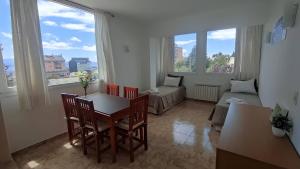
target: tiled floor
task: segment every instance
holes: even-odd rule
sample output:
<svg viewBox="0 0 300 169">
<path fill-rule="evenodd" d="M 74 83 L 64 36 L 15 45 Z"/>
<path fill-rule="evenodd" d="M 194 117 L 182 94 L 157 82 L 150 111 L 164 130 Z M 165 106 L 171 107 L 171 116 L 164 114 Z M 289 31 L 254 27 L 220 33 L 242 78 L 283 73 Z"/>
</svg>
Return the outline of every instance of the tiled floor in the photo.
<svg viewBox="0 0 300 169">
<path fill-rule="evenodd" d="M 98 164 L 96 161 L 95 153 L 90 150 L 88 156 L 83 155 L 79 147 L 75 148 L 69 145 L 67 135 L 60 136 L 45 143 L 29 148 L 13 155 L 19 167 L 23 169 L 28 169 L 32 168 L 37 169 L 116 169 L 179 169 L 211 169 L 215 168 L 215 146 L 220 134 L 210 129 L 207 120 L 213 106 L 212 104 L 193 101 L 185 101 L 171 110 L 160 116 L 149 115 L 149 125 L 148 129 L 149 145 L 148 151 L 144 151 L 142 147 L 135 154 L 135 162 L 129 164 L 129 158 L 127 154 L 121 150 L 117 157 L 117 162 L 114 164 L 111 163 L 110 151 L 105 152 L 102 156 L 102 162 Z"/>
</svg>

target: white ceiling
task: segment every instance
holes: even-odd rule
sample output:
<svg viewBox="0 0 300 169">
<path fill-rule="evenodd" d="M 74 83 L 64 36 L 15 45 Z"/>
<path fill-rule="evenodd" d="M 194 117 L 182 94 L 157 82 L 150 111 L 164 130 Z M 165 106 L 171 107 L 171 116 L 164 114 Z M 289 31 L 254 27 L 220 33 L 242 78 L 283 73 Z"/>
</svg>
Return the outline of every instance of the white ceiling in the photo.
<svg viewBox="0 0 300 169">
<path fill-rule="evenodd" d="M 133 18 L 133 19 L 145 22 L 149 22 L 158 20 L 162 20 L 174 17 L 183 16 L 193 13 L 199 12 L 201 11 L 219 9 L 224 7 L 228 7 L 235 4 L 240 3 L 247 3 L 255 1 L 268 1 L 266 0 L 72 0 L 72 1 L 92 8 L 96 8 L 104 10 L 109 11 L 117 15 L 123 15 L 127 17 Z"/>
</svg>

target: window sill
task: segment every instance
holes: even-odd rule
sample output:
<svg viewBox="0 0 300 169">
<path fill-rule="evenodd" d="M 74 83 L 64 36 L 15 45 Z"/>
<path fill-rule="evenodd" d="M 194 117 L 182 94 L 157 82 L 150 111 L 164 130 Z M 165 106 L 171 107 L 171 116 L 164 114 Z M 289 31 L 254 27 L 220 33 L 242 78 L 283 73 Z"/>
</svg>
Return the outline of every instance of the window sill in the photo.
<svg viewBox="0 0 300 169">
<path fill-rule="evenodd" d="M 15 96 L 17 96 L 17 92 L 16 87 L 12 87 L 14 88 L 10 88 L 2 92 L 0 92 L 0 97 L 1 99 L 4 98 Z"/>
<path fill-rule="evenodd" d="M 223 75 L 228 76 L 232 76 L 235 74 L 233 73 L 223 73 L 209 72 L 205 72 L 205 74 L 210 75 L 216 75 L 225 76 Z"/>
<path fill-rule="evenodd" d="M 182 75 L 195 75 L 198 73 L 196 72 L 169 72 L 169 74 Z"/>
<path fill-rule="evenodd" d="M 16 87 L 11 87 L 13 88 L 8 88 L 8 89 L 2 92 L 0 92 L 0 97 L 1 99 L 9 97 L 15 96 L 19 95 L 17 94 L 17 90 Z M 48 86 L 49 90 L 51 90 L 59 88 L 72 87 L 72 86 L 77 87 L 81 86 L 80 85 L 80 82 L 75 82 L 77 83 L 69 83 L 56 85 Z M 97 80 L 92 82 L 91 81 L 90 85 L 94 85 L 99 83 L 100 81 L 101 80 Z"/>
<path fill-rule="evenodd" d="M 73 86 L 74 87 L 79 87 L 80 86 L 80 82 L 76 82 L 72 83 L 68 83 L 55 85 L 48 86 L 49 90 L 60 88 L 68 87 L 72 86 L 71 87 Z M 89 83 L 93 85 L 94 84 L 96 84 L 100 82 L 100 80 L 96 80 L 92 82 Z"/>
</svg>

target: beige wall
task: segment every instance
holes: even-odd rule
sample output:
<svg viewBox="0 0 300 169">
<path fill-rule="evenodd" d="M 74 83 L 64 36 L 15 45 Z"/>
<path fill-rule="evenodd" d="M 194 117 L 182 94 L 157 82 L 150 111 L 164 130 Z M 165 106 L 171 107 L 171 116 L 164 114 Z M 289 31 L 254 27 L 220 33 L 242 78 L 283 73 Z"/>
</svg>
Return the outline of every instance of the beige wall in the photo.
<svg viewBox="0 0 300 169">
<path fill-rule="evenodd" d="M 274 107 L 277 102 L 282 106 L 290 111 L 290 115 L 293 119 L 294 127 L 291 137 L 291 139 L 300 154 L 300 105 L 299 101 L 295 103 L 294 98 L 295 94 L 300 91 L 300 78 L 299 74 L 300 70 L 300 50 L 299 46 L 300 42 L 300 13 L 298 9 L 298 13 L 295 27 L 291 28 L 288 28 L 286 40 L 284 40 L 275 44 L 271 44 L 264 42 L 263 46 L 261 63 L 260 86 L 260 97 L 262 102 L 264 106 Z M 284 3 L 288 1 L 275 0 L 273 5 L 272 14 L 264 28 L 264 36 L 266 37 L 268 32 L 272 31 L 272 29 L 277 20 L 283 15 Z M 298 0 L 298 4 L 300 1 Z"/>
</svg>

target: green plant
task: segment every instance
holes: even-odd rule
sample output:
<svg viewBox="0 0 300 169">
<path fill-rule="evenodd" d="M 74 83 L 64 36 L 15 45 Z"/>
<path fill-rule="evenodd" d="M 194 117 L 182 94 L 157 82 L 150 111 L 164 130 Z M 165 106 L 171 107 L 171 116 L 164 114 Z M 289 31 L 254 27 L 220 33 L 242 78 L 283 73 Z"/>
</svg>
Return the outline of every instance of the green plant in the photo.
<svg viewBox="0 0 300 169">
<path fill-rule="evenodd" d="M 275 114 L 272 119 L 272 126 L 273 126 L 280 129 L 285 131 L 290 132 L 290 130 L 291 130 L 293 126 L 292 122 L 288 117 L 288 112 L 285 116 L 279 113 L 277 114 Z"/>
<path fill-rule="evenodd" d="M 84 88 L 85 94 L 86 96 L 86 91 L 88 87 L 90 82 L 91 82 L 92 78 L 92 77 L 91 73 L 89 73 L 85 71 L 83 72 L 79 72 L 78 75 L 80 83 L 80 85 Z"/>
</svg>

